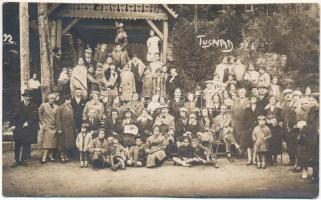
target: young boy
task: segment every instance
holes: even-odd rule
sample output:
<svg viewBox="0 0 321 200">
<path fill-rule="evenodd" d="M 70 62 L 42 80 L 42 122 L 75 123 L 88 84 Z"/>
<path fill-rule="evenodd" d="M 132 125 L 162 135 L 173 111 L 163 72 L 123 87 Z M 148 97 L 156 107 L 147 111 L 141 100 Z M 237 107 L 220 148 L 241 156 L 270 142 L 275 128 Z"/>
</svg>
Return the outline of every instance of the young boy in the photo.
<svg viewBox="0 0 321 200">
<path fill-rule="evenodd" d="M 76 147 L 78 148 L 80 156 L 80 168 L 86 167 L 87 169 L 88 165 L 88 155 L 89 151 L 88 151 L 90 146 L 91 140 L 91 136 L 87 131 L 89 124 L 85 123 L 84 122 L 81 126 L 81 131 L 78 135 L 76 139 Z"/>
<path fill-rule="evenodd" d="M 92 155 L 92 159 L 93 169 L 96 171 L 104 167 L 104 162 L 105 164 L 107 150 L 108 146 L 108 142 L 106 138 L 105 140 L 105 133 L 104 129 L 100 128 L 102 129 L 98 129 L 98 137 L 92 139 L 91 145 L 89 150 Z"/>
<path fill-rule="evenodd" d="M 126 156 L 127 152 L 125 148 L 120 144 L 119 145 L 119 141 L 117 138 L 113 138 L 111 142 L 113 142 L 112 143 L 108 150 L 109 160 L 109 164 L 111 165 L 111 169 L 114 171 L 117 171 L 117 169 L 121 169 L 125 170 L 126 168 L 125 164 L 126 160 Z"/>
<path fill-rule="evenodd" d="M 174 129 L 170 128 L 168 132 L 164 133 L 164 136 L 166 140 L 166 147 L 165 152 L 168 158 L 171 159 L 172 157 L 177 155 L 177 151 L 178 149 L 174 140 Z"/>
<path fill-rule="evenodd" d="M 194 153 L 195 153 L 194 149 L 191 145 L 190 142 L 190 138 L 186 136 L 183 139 L 182 143 L 179 147 L 178 150 L 178 155 L 174 157 L 173 156 L 174 164 L 178 164 L 185 167 L 191 167 L 191 164 L 195 161 L 194 157 Z"/>
<path fill-rule="evenodd" d="M 278 84 L 278 77 L 276 76 L 272 76 L 272 84 L 271 82 L 269 93 L 271 97 L 272 95 L 277 97 L 279 99 L 281 96 L 281 88 Z"/>
<path fill-rule="evenodd" d="M 128 166 L 141 167 L 145 165 L 146 156 L 145 153 L 145 146 L 143 143 L 142 139 L 139 137 L 137 137 L 136 140 L 136 145 L 131 147 L 129 151 L 129 153 L 127 163 Z"/>
<path fill-rule="evenodd" d="M 192 141 L 192 146 L 194 149 L 194 157 L 195 155 L 194 162 L 196 164 L 205 164 L 212 165 L 216 168 L 218 168 L 218 164 L 217 166 L 216 161 L 214 158 L 214 156 L 210 149 L 200 144 L 197 138 L 193 138 Z"/>
<path fill-rule="evenodd" d="M 271 132 L 268 126 L 266 125 L 265 116 L 261 115 L 257 117 L 258 121 L 258 126 L 255 127 L 253 131 L 252 136 L 254 143 L 254 150 L 257 154 L 257 168 L 259 169 L 262 167 L 264 170 L 266 167 L 266 154 L 268 150 L 268 140 L 272 137 Z"/>
</svg>

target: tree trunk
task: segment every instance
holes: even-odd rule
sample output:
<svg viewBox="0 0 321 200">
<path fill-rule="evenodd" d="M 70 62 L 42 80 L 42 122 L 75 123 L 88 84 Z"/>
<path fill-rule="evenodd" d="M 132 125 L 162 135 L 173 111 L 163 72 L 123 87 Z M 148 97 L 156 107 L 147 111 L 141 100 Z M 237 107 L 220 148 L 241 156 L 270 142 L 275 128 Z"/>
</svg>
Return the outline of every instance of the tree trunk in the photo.
<svg viewBox="0 0 321 200">
<path fill-rule="evenodd" d="M 47 95 L 51 92 L 52 86 L 52 79 L 53 73 L 51 48 L 49 30 L 48 13 L 47 4 L 45 3 L 39 3 L 38 6 L 38 14 L 39 30 L 40 48 L 40 52 L 41 74 L 41 78 L 42 92 L 43 102 L 47 97 Z"/>
<path fill-rule="evenodd" d="M 20 27 L 20 66 L 21 86 L 21 93 L 23 93 L 25 89 L 27 89 L 28 88 L 27 83 L 30 77 L 30 73 L 29 52 L 29 19 L 28 8 L 28 4 L 27 2 L 25 3 L 20 3 L 19 6 Z"/>
</svg>

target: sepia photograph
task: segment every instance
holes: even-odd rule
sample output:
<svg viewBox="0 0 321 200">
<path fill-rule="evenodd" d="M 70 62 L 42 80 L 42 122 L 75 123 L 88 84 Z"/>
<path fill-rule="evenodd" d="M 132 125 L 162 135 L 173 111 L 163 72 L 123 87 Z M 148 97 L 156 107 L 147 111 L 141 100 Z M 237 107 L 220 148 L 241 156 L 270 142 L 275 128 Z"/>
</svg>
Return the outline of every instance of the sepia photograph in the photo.
<svg viewBox="0 0 321 200">
<path fill-rule="evenodd" d="M 143 3 L 77 2 L 7 2 L 2 3 L 2 143 L 2 197 L 154 197 L 187 198 L 319 198 L 319 129 L 320 7 L 319 3 L 254 3 L 250 4 L 214 2 L 210 4 L 153 4 Z"/>
</svg>

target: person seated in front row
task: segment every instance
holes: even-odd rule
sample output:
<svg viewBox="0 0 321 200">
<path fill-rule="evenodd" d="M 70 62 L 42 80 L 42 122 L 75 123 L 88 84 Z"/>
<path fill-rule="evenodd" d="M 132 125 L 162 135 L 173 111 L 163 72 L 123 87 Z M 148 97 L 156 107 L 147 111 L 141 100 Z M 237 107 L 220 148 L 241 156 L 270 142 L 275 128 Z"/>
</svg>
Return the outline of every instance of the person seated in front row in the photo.
<svg viewBox="0 0 321 200">
<path fill-rule="evenodd" d="M 119 141 L 117 138 L 113 138 L 111 142 L 112 142 L 111 146 L 108 148 L 109 162 L 110 166 L 113 171 L 117 171 L 119 169 L 125 170 L 126 169 L 125 162 L 126 164 L 126 159 L 127 151 L 120 143 L 119 145 Z"/>
<path fill-rule="evenodd" d="M 93 168 L 96 171 L 104 167 L 104 164 L 106 160 L 107 156 L 108 142 L 106 138 L 105 140 L 105 133 L 104 129 L 99 129 L 98 132 L 98 137 L 94 138 L 91 143 L 89 150 L 91 154 L 91 157 Z"/>
<path fill-rule="evenodd" d="M 197 138 L 193 138 L 191 143 L 193 148 L 194 148 L 194 156 L 195 156 L 194 160 L 194 164 L 201 164 L 205 165 L 205 164 L 209 165 L 213 165 L 215 168 L 219 168 L 217 164 L 212 151 L 208 148 L 202 145 Z"/>
<path fill-rule="evenodd" d="M 147 161 L 146 166 L 148 168 L 159 166 L 160 166 L 166 157 L 165 149 L 166 147 L 166 141 L 165 137 L 161 135 L 160 130 L 160 126 L 156 125 L 155 125 L 153 129 L 153 132 L 151 136 L 147 139 L 146 144 Z"/>
<path fill-rule="evenodd" d="M 130 148 L 128 155 L 127 165 L 130 166 L 137 167 L 141 167 L 145 165 L 146 156 L 145 149 L 145 145 L 143 144 L 143 140 L 139 137 L 137 137 L 136 140 L 136 145 L 131 147 Z"/>
<path fill-rule="evenodd" d="M 232 162 L 233 161 L 231 151 L 231 146 L 234 145 L 238 152 L 239 153 L 241 153 L 240 147 L 236 141 L 233 128 L 231 126 L 231 116 L 227 111 L 227 106 L 224 104 L 222 104 L 221 107 L 221 113 L 217 116 L 214 118 L 213 127 L 217 135 L 218 134 L 219 135 L 219 139 L 223 141 L 224 141 L 226 149 L 227 157 L 230 162 Z"/>
<path fill-rule="evenodd" d="M 186 135 L 183 139 L 182 143 L 178 149 L 178 151 L 177 156 L 173 157 L 174 163 L 185 167 L 191 167 L 191 165 L 194 161 L 198 161 L 198 160 L 194 155 L 194 149 L 191 145 L 189 136 L 188 138 Z"/>
<path fill-rule="evenodd" d="M 165 152 L 168 158 L 171 159 L 172 157 L 177 155 L 177 153 L 178 149 L 174 139 L 174 131 L 173 129 L 169 129 L 169 131 L 163 134 L 166 140 L 166 147 Z"/>
</svg>

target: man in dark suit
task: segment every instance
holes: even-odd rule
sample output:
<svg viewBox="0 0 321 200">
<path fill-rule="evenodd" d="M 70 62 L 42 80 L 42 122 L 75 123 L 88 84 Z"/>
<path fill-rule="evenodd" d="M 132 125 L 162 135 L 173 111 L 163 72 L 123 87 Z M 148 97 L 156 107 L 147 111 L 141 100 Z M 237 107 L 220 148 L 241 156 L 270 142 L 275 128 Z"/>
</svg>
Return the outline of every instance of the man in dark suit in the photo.
<svg viewBox="0 0 321 200">
<path fill-rule="evenodd" d="M 95 109 L 90 109 L 88 113 L 88 115 L 87 119 L 82 122 L 84 123 L 88 123 L 89 125 L 88 129 L 87 130 L 91 135 L 92 133 L 92 138 L 96 138 L 98 135 L 97 129 L 101 128 L 101 123 L 99 119 L 97 117 L 97 113 Z"/>
<path fill-rule="evenodd" d="M 95 70 L 96 69 L 95 66 L 96 68 L 95 64 L 96 65 L 95 61 L 92 55 L 92 51 L 91 48 L 89 48 L 85 50 L 84 61 L 85 66 L 88 68 L 92 66 L 92 68 L 93 66 Z"/>
<path fill-rule="evenodd" d="M 54 55 L 53 56 L 53 73 L 54 81 L 55 85 L 57 85 L 59 76 L 62 70 L 61 56 L 61 52 L 60 48 L 56 47 L 52 49 L 52 51 Z"/>
<path fill-rule="evenodd" d="M 108 116 L 105 121 L 104 123 L 104 127 L 106 134 L 107 137 L 110 137 L 119 134 L 121 134 L 123 130 L 122 129 L 122 121 L 119 116 L 119 112 L 115 109 L 112 109 L 111 112 L 111 116 Z"/>
<path fill-rule="evenodd" d="M 74 118 L 76 130 L 75 134 L 76 133 L 77 135 L 80 131 L 81 130 L 82 118 L 83 111 L 86 103 L 86 100 L 83 98 L 82 91 L 79 87 L 77 90 L 76 88 L 75 96 L 76 97 L 72 98 L 71 103 L 74 113 Z"/>
<path fill-rule="evenodd" d="M 37 106 L 31 102 L 31 96 L 32 94 L 30 90 L 25 90 L 23 97 L 23 101 L 18 104 L 15 109 L 12 123 L 14 126 L 15 156 L 15 163 L 12 164 L 11 167 L 16 167 L 20 165 L 27 167 L 27 161 L 30 155 L 31 149 L 31 144 L 37 143 L 37 132 L 39 127 L 39 123 L 37 110 Z"/>
</svg>

